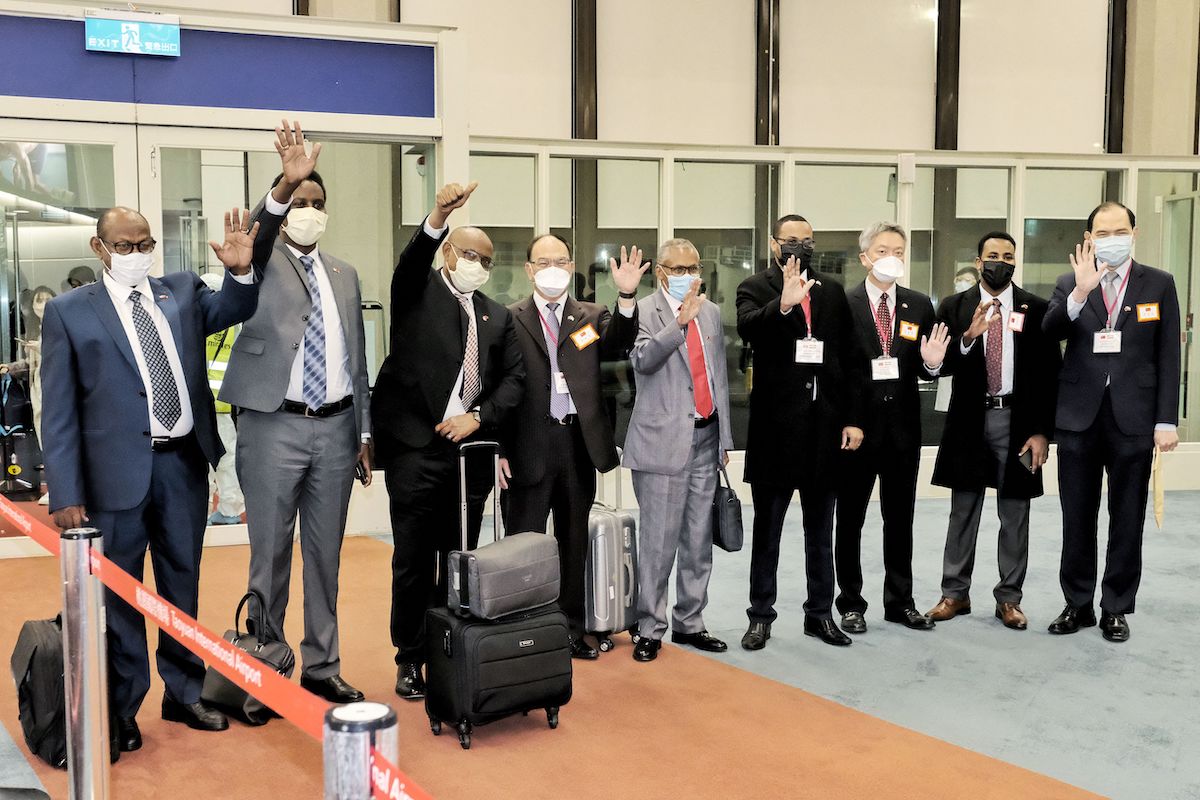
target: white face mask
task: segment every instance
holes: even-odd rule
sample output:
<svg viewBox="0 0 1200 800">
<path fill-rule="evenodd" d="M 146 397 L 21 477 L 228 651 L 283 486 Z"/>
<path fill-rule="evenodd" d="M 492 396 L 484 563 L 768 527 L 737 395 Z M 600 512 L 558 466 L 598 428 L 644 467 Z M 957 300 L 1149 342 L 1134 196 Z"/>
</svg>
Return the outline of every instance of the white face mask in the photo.
<svg viewBox="0 0 1200 800">
<path fill-rule="evenodd" d="M 292 208 L 287 215 L 286 234 L 296 244 L 307 247 L 316 243 L 325 231 L 328 218 L 327 213 L 312 207 Z"/>
<path fill-rule="evenodd" d="M 976 282 L 968 278 L 969 279 L 962 279 L 955 281 L 954 287 L 956 293 L 965 291 L 975 286 Z"/>
<path fill-rule="evenodd" d="M 450 278 L 456 288 L 463 294 L 468 294 L 483 286 L 488 281 L 490 274 L 479 261 L 473 261 L 459 256 L 453 270 L 448 270 Z"/>
<path fill-rule="evenodd" d="M 571 278 L 571 273 L 561 267 L 551 266 L 540 270 L 534 274 L 533 281 L 538 290 L 545 296 L 556 300 L 567 291 Z"/>
<path fill-rule="evenodd" d="M 136 250 L 126 255 L 110 252 L 102 240 L 102 246 L 110 256 L 109 275 L 118 285 L 125 286 L 132 288 L 141 284 L 149 274 L 154 262 L 153 253 L 142 253 Z"/>
<path fill-rule="evenodd" d="M 872 266 L 872 274 L 878 281 L 886 283 L 892 283 L 904 276 L 904 264 L 903 260 L 895 256 L 884 256 L 873 262 L 871 262 Z"/>
</svg>

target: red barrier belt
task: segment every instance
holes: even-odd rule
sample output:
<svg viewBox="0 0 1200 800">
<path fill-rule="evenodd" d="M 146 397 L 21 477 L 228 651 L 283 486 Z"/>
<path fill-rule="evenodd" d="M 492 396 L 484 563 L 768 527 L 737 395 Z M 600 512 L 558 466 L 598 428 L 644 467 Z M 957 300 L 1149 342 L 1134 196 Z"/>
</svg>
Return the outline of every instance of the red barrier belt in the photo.
<svg viewBox="0 0 1200 800">
<path fill-rule="evenodd" d="M 319 742 L 323 739 L 325 714 L 330 704 L 298 686 L 251 655 L 227 642 L 148 588 L 93 548 L 90 552 L 91 571 L 104 585 L 149 619 L 158 627 L 223 675 Z M 371 750 L 371 767 L 373 797 L 379 800 L 432 800 L 431 796 L 415 784 L 383 755 Z M 31 539 L 57 557 L 60 552 L 60 537 L 58 532 L 22 511 L 6 497 L 0 494 L 0 514 Z"/>
</svg>

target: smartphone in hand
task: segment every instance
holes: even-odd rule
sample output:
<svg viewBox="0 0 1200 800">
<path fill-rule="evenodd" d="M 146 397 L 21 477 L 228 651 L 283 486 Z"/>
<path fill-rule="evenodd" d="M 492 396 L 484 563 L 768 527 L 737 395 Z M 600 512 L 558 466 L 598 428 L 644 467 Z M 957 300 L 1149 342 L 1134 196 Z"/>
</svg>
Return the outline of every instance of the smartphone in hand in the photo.
<svg viewBox="0 0 1200 800">
<path fill-rule="evenodd" d="M 367 483 L 367 473 L 361 461 L 356 461 L 355 466 L 355 477 L 365 486 Z"/>
<path fill-rule="evenodd" d="M 1031 447 L 1019 455 L 1019 460 L 1025 468 L 1031 472 L 1033 472 L 1033 451 Z"/>
</svg>

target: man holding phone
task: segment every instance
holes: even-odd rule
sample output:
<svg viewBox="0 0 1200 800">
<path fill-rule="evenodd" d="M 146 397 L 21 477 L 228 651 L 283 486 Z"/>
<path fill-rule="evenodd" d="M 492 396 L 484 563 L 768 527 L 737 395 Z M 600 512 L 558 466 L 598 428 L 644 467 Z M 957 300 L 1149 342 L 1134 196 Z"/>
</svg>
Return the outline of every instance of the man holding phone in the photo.
<svg viewBox="0 0 1200 800">
<path fill-rule="evenodd" d="M 932 483 L 952 489 L 951 511 L 945 548 L 941 600 L 927 615 L 938 622 L 971 612 L 970 591 L 976 544 L 986 488 L 997 488 L 1000 525 L 998 556 L 1000 580 L 994 589 L 996 616 L 1009 629 L 1025 630 L 1028 622 L 1021 608 L 1023 582 L 1027 567 L 1030 499 L 1043 493 L 1041 471 L 1054 430 L 1057 378 L 1061 360 L 1056 340 L 1041 330 L 1048 303 L 1012 283 L 1016 262 L 1015 241 L 1008 233 L 997 231 L 985 234 L 979 241 L 975 264 L 982 277 L 977 290 L 964 291 L 942 300 L 939 317 L 953 335 L 941 374 L 954 376 L 952 393 Z"/>
</svg>

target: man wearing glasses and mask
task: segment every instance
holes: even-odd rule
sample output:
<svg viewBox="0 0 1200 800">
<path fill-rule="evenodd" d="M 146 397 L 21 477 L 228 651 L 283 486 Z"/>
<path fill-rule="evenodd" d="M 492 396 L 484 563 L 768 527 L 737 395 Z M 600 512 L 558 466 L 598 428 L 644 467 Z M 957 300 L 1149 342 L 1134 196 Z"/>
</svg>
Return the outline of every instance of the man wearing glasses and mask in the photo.
<svg viewBox="0 0 1200 800">
<path fill-rule="evenodd" d="M 421 669 L 426 661 L 425 611 L 446 602 L 447 553 L 460 547 L 458 444 L 477 437 L 495 438 L 503 422 L 521 400 L 525 375 L 520 348 L 510 311 L 481 292 L 493 268 L 493 243 L 481 229 L 469 227 L 448 228 L 448 215 L 465 204 L 478 185 L 448 184 L 438 191 L 435 206 L 401 254 L 391 282 L 391 347 L 378 375 L 371 406 L 377 462 L 385 471 L 394 537 L 391 630 L 398 668 L 396 694 L 411 701 L 424 698 L 425 684 Z M 477 458 L 468 468 L 469 548 L 477 546 L 485 500 L 492 487 L 492 462 Z M 439 250 L 444 264 L 437 271 L 430 268 Z"/>
<path fill-rule="evenodd" d="M 588 543 L 588 515 L 595 497 L 596 471 L 607 472 L 619 465 L 612 425 L 602 406 L 600 362 L 623 359 L 633 345 L 638 328 L 636 289 L 649 264 L 641 265 L 641 250 L 621 248 L 621 260 L 610 259 L 612 281 L 619 295 L 615 313 L 601 305 L 574 299 L 568 291 L 576 270 L 568 244 L 552 233 L 536 237 L 528 247 L 525 271 L 533 286 L 533 295 L 510 306 L 526 372 L 523 399 L 505 427 L 501 482 L 506 491 L 506 527 L 515 531 L 545 531 L 548 515 L 554 514 L 554 533 L 559 545 L 561 584 L 559 602 L 570 623 L 572 657 L 595 660 L 598 651 L 584 640 L 585 571 Z"/>
<path fill-rule="evenodd" d="M 754 514 L 750 585 L 749 627 L 741 642 L 744 649 L 761 650 L 770 638 L 777 595 L 777 572 L 783 523 L 793 495 L 799 489 L 803 518 L 808 597 L 804 605 L 804 632 L 830 645 L 843 646 L 852 643 L 831 618 L 834 595 L 833 524 L 838 456 L 841 450 L 856 450 L 862 442 L 862 400 L 866 388 L 844 287 L 810 268 L 814 247 L 813 227 L 800 215 L 785 215 L 774 224 L 770 241 L 771 263 L 767 269 L 744 280 L 737 291 L 738 333 L 752 347 L 755 376 L 751 397 L 744 479 L 751 484 Z"/>
</svg>

